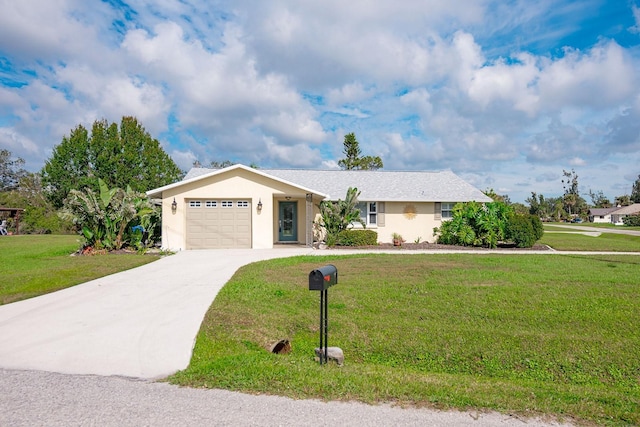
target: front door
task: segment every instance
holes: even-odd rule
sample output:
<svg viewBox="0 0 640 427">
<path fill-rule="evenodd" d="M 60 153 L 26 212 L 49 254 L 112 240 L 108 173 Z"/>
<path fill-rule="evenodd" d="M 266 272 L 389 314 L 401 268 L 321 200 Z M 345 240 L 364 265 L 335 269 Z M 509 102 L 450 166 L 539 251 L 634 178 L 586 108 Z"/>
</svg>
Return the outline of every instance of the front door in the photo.
<svg viewBox="0 0 640 427">
<path fill-rule="evenodd" d="M 279 241 L 286 242 L 297 241 L 297 202 L 279 202 Z"/>
</svg>

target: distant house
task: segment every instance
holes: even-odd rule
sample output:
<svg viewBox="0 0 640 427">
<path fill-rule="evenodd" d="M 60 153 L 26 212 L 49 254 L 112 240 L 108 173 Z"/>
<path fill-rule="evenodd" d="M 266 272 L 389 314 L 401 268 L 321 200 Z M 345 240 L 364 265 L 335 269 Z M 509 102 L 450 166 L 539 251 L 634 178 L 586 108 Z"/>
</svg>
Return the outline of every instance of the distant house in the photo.
<svg viewBox="0 0 640 427">
<path fill-rule="evenodd" d="M 628 215 L 636 214 L 640 213 L 640 203 L 636 203 L 629 206 L 609 208 L 594 208 L 589 210 L 589 221 L 595 223 L 611 223 L 617 225 L 624 225 L 623 218 Z"/>
<path fill-rule="evenodd" d="M 614 207 L 615 208 L 593 208 L 589 210 L 589 221 L 595 223 L 611 223 L 611 213 L 618 209 Z"/>
<path fill-rule="evenodd" d="M 333 201 L 345 198 L 348 188 L 355 187 L 360 191 L 360 211 L 367 228 L 377 231 L 379 242 L 392 242 L 392 233 L 399 233 L 408 241 L 420 240 L 434 242 L 433 228 L 441 225 L 443 219 L 449 218 L 456 203 L 469 201 L 488 202 L 493 201 L 479 190 L 450 171 L 436 172 L 405 171 L 401 172 L 375 171 L 254 169 L 241 164 L 221 169 L 193 168 L 181 181 L 146 192 L 150 197 L 162 199 L 162 247 L 173 250 L 219 248 L 271 248 L 276 244 L 294 243 L 312 245 L 314 238 L 314 221 L 319 212 L 317 205 L 323 200 Z"/>
<path fill-rule="evenodd" d="M 631 215 L 640 213 L 640 203 L 635 203 L 631 205 L 619 208 L 612 212 L 611 213 L 611 222 L 616 225 L 624 225 L 623 218 L 627 216 L 627 215 Z"/>
</svg>

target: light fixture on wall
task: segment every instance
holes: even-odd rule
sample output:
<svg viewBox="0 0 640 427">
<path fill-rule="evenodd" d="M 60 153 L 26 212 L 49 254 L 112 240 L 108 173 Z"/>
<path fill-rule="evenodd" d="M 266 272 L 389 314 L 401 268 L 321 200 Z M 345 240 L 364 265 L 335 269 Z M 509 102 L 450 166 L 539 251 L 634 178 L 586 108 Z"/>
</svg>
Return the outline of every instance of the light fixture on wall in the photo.
<svg viewBox="0 0 640 427">
<path fill-rule="evenodd" d="M 262 209 L 263 205 L 261 201 L 261 199 L 259 199 L 259 201 L 257 205 L 257 209 L 259 213 Z"/>
<path fill-rule="evenodd" d="M 177 209 L 177 203 L 175 199 L 175 196 L 172 203 L 171 202 L 171 207 L 172 213 L 176 213 Z"/>
</svg>

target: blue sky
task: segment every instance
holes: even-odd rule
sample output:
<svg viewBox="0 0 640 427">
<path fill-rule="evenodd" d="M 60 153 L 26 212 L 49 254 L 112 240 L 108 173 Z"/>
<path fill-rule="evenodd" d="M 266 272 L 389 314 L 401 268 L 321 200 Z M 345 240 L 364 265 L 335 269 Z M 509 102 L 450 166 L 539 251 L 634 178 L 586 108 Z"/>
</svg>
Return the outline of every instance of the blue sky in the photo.
<svg viewBox="0 0 640 427">
<path fill-rule="evenodd" d="M 581 192 L 602 191 L 611 199 L 629 192 L 640 171 L 640 1 L 614 0 L 557 0 L 521 1 L 458 0 L 352 1 L 166 0 L 160 1 L 0 0 L 0 146 L 25 159 L 28 170 L 40 170 L 55 145 L 79 123 L 89 127 L 97 118 L 118 122 L 123 115 L 135 115 L 182 169 L 188 169 L 196 159 L 203 163 L 227 160 L 269 168 L 335 168 L 342 155 L 344 134 L 355 131 L 364 155 L 380 155 L 387 170 L 452 170 L 481 189 L 491 188 L 521 202 L 533 191 L 552 197 L 562 193 L 562 170 L 576 170 Z"/>
</svg>

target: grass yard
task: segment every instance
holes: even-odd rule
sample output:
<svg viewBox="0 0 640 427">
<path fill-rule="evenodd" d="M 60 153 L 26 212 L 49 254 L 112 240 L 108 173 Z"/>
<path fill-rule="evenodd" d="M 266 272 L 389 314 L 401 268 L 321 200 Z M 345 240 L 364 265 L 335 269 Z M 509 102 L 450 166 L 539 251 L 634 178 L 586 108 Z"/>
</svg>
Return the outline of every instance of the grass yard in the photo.
<svg viewBox="0 0 640 427">
<path fill-rule="evenodd" d="M 640 424 L 640 256 L 478 255 L 375 255 L 330 257 L 300 257 L 262 262 L 243 267 L 220 292 L 203 321 L 189 367 L 168 379 L 174 384 L 308 398 L 385 402 L 441 408 L 484 408 L 529 416 L 547 415 L 570 421 L 615 425 Z M 332 364 L 321 366 L 313 360 L 313 349 L 319 345 L 319 293 L 308 290 L 308 272 L 328 262 L 337 266 L 340 283 L 329 290 L 329 346 L 340 346 L 346 354 L 343 368 Z M 285 355 L 270 354 L 269 347 L 280 339 L 290 339 L 293 351 Z"/>
<path fill-rule="evenodd" d="M 616 225 L 609 223 L 597 223 L 584 222 L 580 223 L 551 223 L 557 225 L 565 226 L 569 228 L 577 226 L 581 227 L 602 228 L 606 228 L 622 230 L 640 230 L 640 227 L 634 226 L 630 226 Z"/>
<path fill-rule="evenodd" d="M 21 235 L 17 236 L 0 236 L 0 305 L 26 299 L 72 286 L 120 271 L 136 267 L 155 260 L 157 256 L 143 255 L 127 255 L 83 256 L 69 256 L 79 248 L 78 237 L 70 235 Z"/>
<path fill-rule="evenodd" d="M 559 251 L 600 251 L 623 252 L 640 252 L 640 237 L 629 235 L 608 233 L 604 233 L 597 237 L 583 235 L 583 234 L 564 232 L 568 230 L 558 228 L 552 229 L 546 230 L 542 238 L 539 243 L 547 245 Z"/>
</svg>

